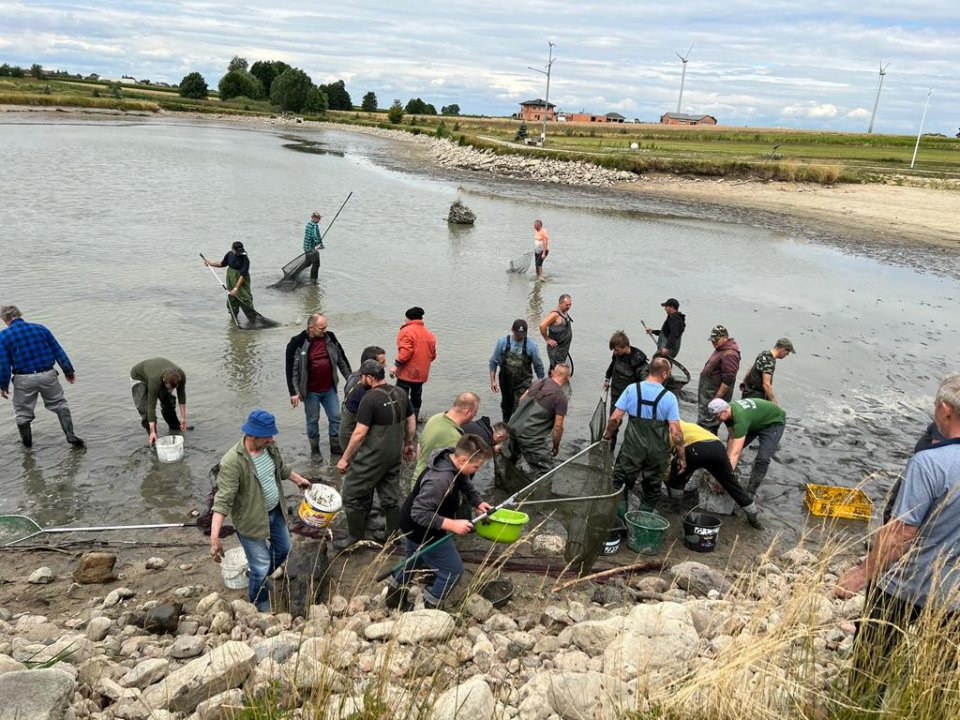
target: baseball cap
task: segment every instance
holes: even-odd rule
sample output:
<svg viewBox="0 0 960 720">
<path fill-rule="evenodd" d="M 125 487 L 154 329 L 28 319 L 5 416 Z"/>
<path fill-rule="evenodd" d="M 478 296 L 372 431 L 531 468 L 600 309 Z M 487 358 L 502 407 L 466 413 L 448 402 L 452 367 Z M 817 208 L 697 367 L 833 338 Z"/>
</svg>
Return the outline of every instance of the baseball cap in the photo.
<svg viewBox="0 0 960 720">
<path fill-rule="evenodd" d="M 418 306 L 414 306 L 407 310 L 405 314 L 405 317 L 410 320 L 420 320 L 424 317 L 425 312 L 423 308 Z"/>
<path fill-rule="evenodd" d="M 278 434 L 278 430 L 276 424 L 274 415 L 267 411 L 261 409 L 257 409 L 251 412 L 246 422 L 240 429 L 247 435 L 260 438 L 267 437 L 272 437 Z"/>
<path fill-rule="evenodd" d="M 359 373 L 361 376 L 366 375 L 371 376 L 379 380 L 385 378 L 385 370 L 375 359 L 369 359 L 360 364 Z"/>
<path fill-rule="evenodd" d="M 720 337 L 729 337 L 729 334 L 725 326 L 719 324 L 714 326 L 710 333 L 709 340 L 714 340 Z"/>
<path fill-rule="evenodd" d="M 661 303 L 661 307 L 671 307 L 679 310 L 679 301 L 674 298 L 668 298 L 665 302 Z"/>
<path fill-rule="evenodd" d="M 791 340 L 785 337 L 780 337 L 776 342 L 776 346 L 786 350 L 792 353 L 796 353 L 795 348 Z"/>
<path fill-rule="evenodd" d="M 707 405 L 706 413 L 709 419 L 715 419 L 725 410 L 729 408 L 729 405 L 724 399 L 716 398 Z"/>
<path fill-rule="evenodd" d="M 528 325 L 526 321 L 522 319 L 518 319 L 513 322 L 512 329 L 513 332 L 524 333 L 528 332 Z"/>
</svg>

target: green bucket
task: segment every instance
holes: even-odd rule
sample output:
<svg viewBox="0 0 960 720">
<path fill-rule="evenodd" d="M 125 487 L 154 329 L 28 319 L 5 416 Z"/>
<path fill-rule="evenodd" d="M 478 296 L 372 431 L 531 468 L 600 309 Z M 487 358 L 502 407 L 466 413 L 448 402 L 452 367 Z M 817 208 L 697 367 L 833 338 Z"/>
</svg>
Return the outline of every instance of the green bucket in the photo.
<svg viewBox="0 0 960 720">
<path fill-rule="evenodd" d="M 656 513 L 643 511 L 632 511 L 626 513 L 625 520 L 627 527 L 627 545 L 634 552 L 646 555 L 654 555 L 659 552 L 666 532 L 670 526 L 669 521 Z"/>
</svg>

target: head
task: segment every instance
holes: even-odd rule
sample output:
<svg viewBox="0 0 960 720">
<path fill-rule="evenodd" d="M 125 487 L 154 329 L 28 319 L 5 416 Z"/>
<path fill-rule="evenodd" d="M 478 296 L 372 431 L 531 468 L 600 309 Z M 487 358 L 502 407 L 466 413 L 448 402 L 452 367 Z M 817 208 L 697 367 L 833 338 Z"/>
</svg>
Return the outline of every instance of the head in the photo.
<svg viewBox="0 0 960 720">
<path fill-rule="evenodd" d="M 231 247 L 234 253 L 239 254 L 245 254 L 245 249 L 243 243 L 239 241 L 233 242 Z"/>
<path fill-rule="evenodd" d="M 374 360 L 365 360 L 361 365 L 359 369 L 360 377 L 361 382 L 365 388 L 370 388 L 385 382 L 385 374 L 384 365 Z"/>
<path fill-rule="evenodd" d="M 679 303 L 677 299 L 673 298 L 669 298 L 664 302 L 660 304 L 668 315 L 675 313 L 679 310 Z"/>
<path fill-rule="evenodd" d="M 507 424 L 503 422 L 497 422 L 492 425 L 492 439 L 494 452 L 495 451 L 499 450 L 500 446 L 509 438 L 509 432 Z"/>
<path fill-rule="evenodd" d="M 166 388 L 171 391 L 175 390 L 183 381 L 182 375 L 178 371 L 170 369 L 162 373 L 161 380 Z"/>
<path fill-rule="evenodd" d="M 421 320 L 423 319 L 425 312 L 422 307 L 415 306 L 410 308 L 405 312 L 405 316 L 408 321 Z"/>
<path fill-rule="evenodd" d="M 321 215 L 318 211 L 314 211 L 311 216 L 311 221 L 315 223 L 318 223 L 321 219 Z"/>
<path fill-rule="evenodd" d="M 493 456 L 493 450 L 479 435 L 467 433 L 460 438 L 451 456 L 451 460 L 459 472 L 465 475 L 474 475 L 485 462 Z"/>
<path fill-rule="evenodd" d="M 558 363 L 550 373 L 550 378 L 554 380 L 557 384 L 562 385 L 568 382 L 571 373 L 570 366 L 564 363 Z"/>
<path fill-rule="evenodd" d="M 7 305 L 0 307 L 0 318 L 8 326 L 16 319 L 22 317 L 20 310 L 14 305 Z"/>
<path fill-rule="evenodd" d="M 472 421 L 479 411 L 480 403 L 480 397 L 476 394 L 472 392 L 463 392 L 458 395 L 448 413 L 460 426 L 471 421 Z"/>
<path fill-rule="evenodd" d="M 309 316 L 307 323 L 307 334 L 310 339 L 319 339 L 324 337 L 327 329 L 327 321 L 324 315 L 319 313 Z"/>
<path fill-rule="evenodd" d="M 778 339 L 771 353 L 778 359 L 781 359 L 792 353 L 796 352 L 793 343 L 787 338 L 783 337 L 783 338 Z"/>
<path fill-rule="evenodd" d="M 935 407 L 934 418 L 938 429 L 947 439 L 960 437 L 960 373 L 952 373 L 943 378 L 938 388 L 935 399 Z"/>
<path fill-rule="evenodd" d="M 542 229 L 542 223 L 540 219 L 536 219 L 533 226 L 535 230 L 539 230 Z"/>
<path fill-rule="evenodd" d="M 717 421 L 723 423 L 727 422 L 731 417 L 731 412 L 729 404 L 724 400 L 716 398 L 708 403 L 706 414 L 709 420 Z"/>
<path fill-rule="evenodd" d="M 630 351 L 630 340 L 623 330 L 619 330 L 614 332 L 609 341 L 609 347 L 614 355 L 627 355 Z"/>
<path fill-rule="evenodd" d="M 672 370 L 671 363 L 665 357 L 657 357 L 650 363 L 649 370 L 649 375 L 651 379 L 655 379 L 661 383 L 671 376 Z"/>
<path fill-rule="evenodd" d="M 709 337 L 709 340 L 716 350 L 717 348 L 729 339 L 729 334 L 725 326 L 717 324 L 712 330 Z"/>
<path fill-rule="evenodd" d="M 528 329 L 528 324 L 526 320 L 518 319 L 513 322 L 511 330 L 513 339 L 518 342 L 522 341 L 527 337 Z"/>
<path fill-rule="evenodd" d="M 559 298 L 558 302 L 558 306 L 561 310 L 565 312 L 572 307 L 572 297 L 568 294 L 562 294 Z"/>
<path fill-rule="evenodd" d="M 363 349 L 361 356 L 361 364 L 368 360 L 374 360 L 382 366 L 386 366 L 386 352 L 382 347 L 376 346 L 369 346 Z"/>
<path fill-rule="evenodd" d="M 258 452 L 261 451 L 274 442 L 274 437 L 278 432 L 274 415 L 265 410 L 258 409 L 251 412 L 246 422 L 241 428 L 245 435 L 245 440 L 248 448 Z"/>
</svg>

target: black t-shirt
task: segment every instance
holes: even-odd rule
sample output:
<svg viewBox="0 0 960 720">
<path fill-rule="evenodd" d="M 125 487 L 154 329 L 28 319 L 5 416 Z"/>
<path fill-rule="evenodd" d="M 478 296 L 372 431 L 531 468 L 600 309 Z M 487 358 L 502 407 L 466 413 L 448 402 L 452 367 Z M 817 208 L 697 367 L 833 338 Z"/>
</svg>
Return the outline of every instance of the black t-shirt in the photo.
<svg viewBox="0 0 960 720">
<path fill-rule="evenodd" d="M 230 250 L 224 257 L 221 263 L 222 266 L 231 268 L 235 270 L 243 276 L 249 279 L 249 269 L 250 265 L 248 256 L 245 254 L 238 254 Z"/>
<path fill-rule="evenodd" d="M 408 417 L 412 416 L 414 412 L 407 393 L 389 384 L 383 384 L 367 391 L 360 402 L 357 412 L 357 423 L 369 426 L 383 426 L 401 423 Z"/>
</svg>

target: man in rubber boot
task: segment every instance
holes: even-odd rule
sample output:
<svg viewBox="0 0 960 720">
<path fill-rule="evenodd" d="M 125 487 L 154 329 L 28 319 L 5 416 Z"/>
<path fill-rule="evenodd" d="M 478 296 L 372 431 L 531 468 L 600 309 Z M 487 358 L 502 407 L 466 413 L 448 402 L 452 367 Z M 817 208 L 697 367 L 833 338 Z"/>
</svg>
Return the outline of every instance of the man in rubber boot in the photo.
<svg viewBox="0 0 960 720">
<path fill-rule="evenodd" d="M 667 316 L 660 330 L 646 329 L 647 333 L 656 338 L 657 344 L 657 354 L 664 357 L 675 358 L 680 351 L 682 336 L 685 330 L 685 315 L 679 311 L 679 301 L 675 298 L 669 298 L 661 304 Z"/>
<path fill-rule="evenodd" d="M 325 249 L 319 227 L 319 223 L 321 219 L 321 215 L 318 210 L 312 213 L 310 221 L 306 222 L 303 241 L 303 249 L 311 268 L 310 275 L 310 279 L 312 283 L 316 284 L 318 280 L 319 269 L 320 265 L 319 250 Z"/>
<path fill-rule="evenodd" d="M 531 385 L 534 372 L 539 380 L 546 376 L 536 343 L 528 338 L 528 323 L 522 319 L 518 319 L 513 322 L 510 334 L 499 338 L 489 361 L 490 388 L 493 393 L 501 393 L 501 406 L 503 421 L 507 423 L 516 408 L 520 398 Z M 499 388 L 497 381 L 497 370 L 499 366 Z"/>
<path fill-rule="evenodd" d="M 616 402 L 624 390 L 630 385 L 641 381 L 646 378 L 649 370 L 648 359 L 644 352 L 630 344 L 630 340 L 623 330 L 613 333 L 609 342 L 609 347 L 613 354 L 605 376 L 604 389 L 610 389 L 610 399 L 611 415 L 614 411 Z M 618 426 L 610 440 L 610 449 L 612 453 L 616 445 L 619 430 Z"/>
<path fill-rule="evenodd" d="M 540 332 L 546 343 L 550 372 L 559 363 L 570 365 L 568 357 L 573 335 L 572 326 L 573 321 L 569 314 L 569 310 L 572 306 L 572 297 L 568 294 L 564 294 L 559 297 L 558 306 L 546 316 L 539 326 Z"/>
<path fill-rule="evenodd" d="M 569 381 L 570 368 L 562 363 L 554 367 L 547 379 L 534 382 L 521 398 L 517 409 L 508 425 L 509 439 L 504 450 L 504 456 L 515 464 L 522 458 L 527 462 L 536 477 L 545 474 L 553 467 L 564 431 L 564 421 L 569 406 L 563 386 Z"/>
<path fill-rule="evenodd" d="M 419 550 L 450 533 L 461 536 L 469 534 L 474 528 L 470 520 L 456 518 L 462 495 L 466 496 L 476 515 L 491 511 L 491 506 L 483 501 L 472 483 L 472 477 L 493 454 L 490 446 L 478 435 L 464 434 L 453 447 L 440 450 L 433 454 L 427 468 L 418 476 L 414 487 L 401 508 L 400 526 L 405 534 L 405 555 L 408 561 L 391 579 L 386 605 L 392 608 L 403 607 L 413 571 L 421 566 L 431 569 L 437 573 L 430 589 L 424 592 L 424 603 L 429 608 L 437 608 L 450 593 L 463 574 L 464 566 L 452 539 L 440 543 L 412 559 Z"/>
<path fill-rule="evenodd" d="M 148 434 L 148 445 L 152 446 L 157 441 L 157 419 L 156 407 L 159 400 L 161 408 L 161 414 L 171 432 L 185 431 L 187 426 L 186 391 L 185 387 L 186 379 L 185 372 L 172 362 L 164 358 L 157 357 L 145 360 L 134 366 L 130 372 L 132 400 L 141 418 L 141 424 Z M 179 405 L 180 418 L 176 412 Z"/>
<path fill-rule="evenodd" d="M 727 453 L 731 468 L 736 469 L 742 450 L 756 440 L 760 440 L 757 453 L 746 488 L 748 494 L 753 497 L 764 480 L 785 429 L 786 413 L 780 406 L 767 400 L 755 399 L 738 400 L 731 403 L 716 398 L 708 404 L 708 415 L 716 422 L 725 424 L 728 428 Z"/>
<path fill-rule="evenodd" d="M 320 408 L 322 407 L 327 418 L 330 455 L 339 455 L 342 451 L 339 438 L 341 417 L 340 403 L 337 395 L 338 371 L 347 380 L 352 371 L 345 352 L 333 332 L 327 330 L 327 320 L 323 314 L 313 314 L 307 319 L 307 329 L 290 339 L 286 348 L 286 378 L 291 405 L 296 409 L 302 401 L 305 412 L 306 431 L 312 454 L 318 460 L 322 459 L 320 447 Z"/>
<path fill-rule="evenodd" d="M 210 537 L 210 556 L 219 564 L 224 553 L 220 535 L 225 517 L 231 517 L 249 566 L 248 599 L 260 612 L 270 612 L 269 577 L 287 558 L 291 545 L 287 522 L 282 480 L 288 479 L 302 490 L 310 486 L 310 481 L 287 466 L 273 440 L 278 432 L 274 416 L 265 410 L 258 409 L 251 412 L 242 429 L 244 437 L 221 458 L 213 507 Z"/>
<path fill-rule="evenodd" d="M 242 242 L 236 241 L 232 244 L 231 250 L 226 253 L 220 262 L 203 259 L 206 266 L 221 268 L 227 268 L 225 282 L 228 293 L 227 302 L 230 313 L 236 319 L 241 310 L 251 324 L 258 322 L 262 316 L 255 310 L 253 303 L 250 273 L 250 262 Z"/>
<path fill-rule="evenodd" d="M 341 450 L 347 446 L 356 426 L 356 414 L 360 403 L 365 393 L 365 388 L 361 381 L 359 369 L 350 374 L 345 383 L 343 397 L 340 410 L 341 414 L 339 441 L 339 446 Z M 360 360 L 361 365 L 368 360 L 374 360 L 383 368 L 386 364 L 386 357 L 385 350 L 378 346 L 368 346 L 363 350 Z"/>
<path fill-rule="evenodd" d="M 462 426 L 472 421 L 476 416 L 479 410 L 480 400 L 479 396 L 471 392 L 464 392 L 459 394 L 448 411 L 434 415 L 426 423 L 421 433 L 419 442 L 417 463 L 415 467 L 413 477 L 417 478 L 427 465 L 432 455 L 440 449 L 454 447 L 464 432 Z"/>
<path fill-rule="evenodd" d="M 398 387 L 409 395 L 416 418 L 419 422 L 423 385 L 428 381 L 430 366 L 437 356 L 435 335 L 426 328 L 423 319 L 425 312 L 422 307 L 412 307 L 405 312 L 406 321 L 401 327 L 397 336 L 397 354 L 390 372 L 391 377 L 396 377 Z"/>
<path fill-rule="evenodd" d="M 719 426 L 718 421 L 709 419 L 706 406 L 714 399 L 722 399 L 729 402 L 732 398 L 740 363 L 740 351 L 736 340 L 730 338 L 727 329 L 722 325 L 716 325 L 711 331 L 709 339 L 714 349 L 700 374 L 698 388 L 698 417 L 697 424 L 715 433 Z"/>
<path fill-rule="evenodd" d="M 383 367 L 373 360 L 367 360 L 361 365 L 360 372 L 366 391 L 358 407 L 356 428 L 337 466 L 338 471 L 344 475 L 341 492 L 348 528 L 348 536 L 333 544 L 335 549 L 342 550 L 365 538 L 374 492 L 378 495 L 388 537 L 398 530 L 401 495 L 399 480 L 402 460 L 412 461 L 414 456 L 415 417 L 409 396 L 402 390 L 386 383 Z"/>
<path fill-rule="evenodd" d="M 757 357 L 753 365 L 740 385 L 742 399 L 764 399 L 779 404 L 772 385 L 777 360 L 783 359 L 792 353 L 796 353 L 793 343 L 787 338 L 779 338 L 772 350 L 764 350 Z"/>
<path fill-rule="evenodd" d="M 0 333 L 0 397 L 9 398 L 9 385 L 13 383 L 13 405 L 17 427 L 23 447 L 32 448 L 32 422 L 35 416 L 35 408 L 38 394 L 43 400 L 45 408 L 56 414 L 68 442 L 78 449 L 86 445 L 74 432 L 72 416 L 54 365 L 58 364 L 69 384 L 76 383 L 76 373 L 68 357 L 50 330 L 43 325 L 25 322 L 20 311 L 15 305 L 0 306 L 0 317 L 6 326 Z"/>
<path fill-rule="evenodd" d="M 667 483 L 669 497 L 674 501 L 684 498 L 684 488 L 693 473 L 700 469 L 706 470 L 722 488 L 740 507 L 750 525 L 757 529 L 763 529 L 759 517 L 759 511 L 753 499 L 740 484 L 730 463 L 724 444 L 716 435 L 696 424 L 681 421 L 680 426 L 683 436 L 685 448 L 686 469 L 680 471 L 678 457 L 674 456 L 671 465 L 669 479 Z"/>
<path fill-rule="evenodd" d="M 679 469 L 683 471 L 686 466 L 683 435 L 680 426 L 678 401 L 674 394 L 663 387 L 664 381 L 671 375 L 670 361 L 661 357 L 652 362 L 647 380 L 628 386 L 618 400 L 603 437 L 610 440 L 626 415 L 628 419 L 624 442 L 614 467 L 613 482 L 615 488 L 623 488 L 629 508 L 631 494 L 636 494 L 636 480 L 640 479 L 641 510 L 652 511 L 656 509 L 661 497 L 661 486 L 671 454 L 671 438 Z"/>
</svg>

